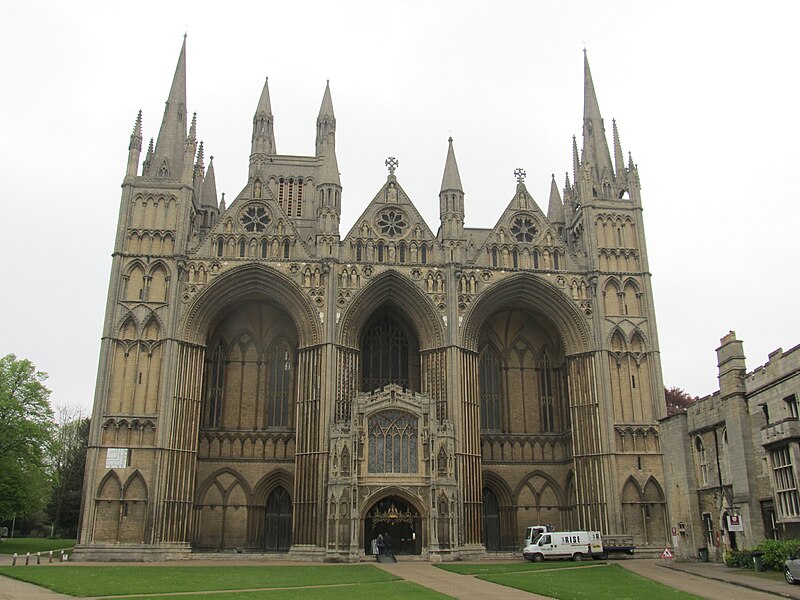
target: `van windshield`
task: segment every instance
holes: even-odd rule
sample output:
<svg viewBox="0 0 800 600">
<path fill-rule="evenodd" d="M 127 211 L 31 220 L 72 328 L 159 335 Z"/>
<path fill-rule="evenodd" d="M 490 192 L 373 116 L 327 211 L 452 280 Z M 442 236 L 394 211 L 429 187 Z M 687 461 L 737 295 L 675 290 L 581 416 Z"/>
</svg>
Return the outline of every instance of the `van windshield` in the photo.
<svg viewBox="0 0 800 600">
<path fill-rule="evenodd" d="M 540 535 L 538 539 L 538 544 L 540 545 L 549 544 L 550 542 L 550 537 L 549 535 L 543 536 L 545 535 Z"/>
</svg>

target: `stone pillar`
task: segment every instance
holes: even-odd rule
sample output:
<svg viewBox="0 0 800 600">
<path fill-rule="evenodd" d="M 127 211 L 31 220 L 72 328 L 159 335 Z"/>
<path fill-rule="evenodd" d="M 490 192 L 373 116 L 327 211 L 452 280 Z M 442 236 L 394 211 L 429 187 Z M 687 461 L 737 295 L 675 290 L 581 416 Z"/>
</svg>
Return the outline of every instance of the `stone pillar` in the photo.
<svg viewBox="0 0 800 600">
<path fill-rule="evenodd" d="M 478 367 L 478 353 L 461 350 L 461 377 L 460 422 L 457 422 L 457 475 L 459 495 L 461 500 L 460 531 L 459 541 L 460 545 L 467 548 L 479 549 L 481 544 L 482 510 L 479 388 Z"/>
</svg>

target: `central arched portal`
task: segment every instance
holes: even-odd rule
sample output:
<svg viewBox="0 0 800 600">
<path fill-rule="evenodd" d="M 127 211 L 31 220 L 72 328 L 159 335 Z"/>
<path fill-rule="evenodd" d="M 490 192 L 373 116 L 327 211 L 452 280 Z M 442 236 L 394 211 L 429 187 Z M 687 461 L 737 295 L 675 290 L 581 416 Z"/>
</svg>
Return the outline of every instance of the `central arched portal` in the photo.
<svg viewBox="0 0 800 600">
<path fill-rule="evenodd" d="M 421 516 L 414 506 L 398 496 L 387 496 L 375 503 L 368 511 L 364 520 L 364 538 L 363 543 L 366 554 L 371 555 L 371 542 L 380 535 L 389 540 L 391 552 L 396 555 L 420 555 L 422 550 L 422 527 Z"/>
</svg>

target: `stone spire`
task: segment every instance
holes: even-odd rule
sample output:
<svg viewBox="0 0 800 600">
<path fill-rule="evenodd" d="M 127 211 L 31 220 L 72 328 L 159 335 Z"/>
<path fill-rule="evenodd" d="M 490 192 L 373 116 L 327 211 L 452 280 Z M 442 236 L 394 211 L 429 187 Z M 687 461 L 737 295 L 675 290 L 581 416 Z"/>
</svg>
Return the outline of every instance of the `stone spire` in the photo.
<svg viewBox="0 0 800 600">
<path fill-rule="evenodd" d="M 564 225 L 565 223 L 563 203 L 555 180 L 555 176 L 552 174 L 549 202 L 547 214 L 547 217 L 550 222 L 555 225 Z"/>
<path fill-rule="evenodd" d="M 148 174 L 150 166 L 151 165 L 154 153 L 154 140 L 151 136 L 149 143 L 148 148 L 146 152 L 145 158 L 142 164 L 142 175 Z"/>
<path fill-rule="evenodd" d="M 582 158 L 583 166 L 591 165 L 593 172 L 593 177 L 596 182 L 602 183 L 604 178 L 613 179 L 613 168 L 605 134 L 604 125 L 596 95 L 587 56 L 584 49 L 584 108 L 583 131 L 583 149 Z"/>
<path fill-rule="evenodd" d="M 445 166 L 440 193 L 446 191 L 459 191 L 463 193 L 462 185 L 453 147 L 453 139 L 451 136 L 448 140 L 449 143 Z"/>
<path fill-rule="evenodd" d="M 203 182 L 201 196 L 201 205 L 217 209 L 217 194 L 213 161 L 214 157 L 212 155 Z"/>
<path fill-rule="evenodd" d="M 336 121 L 331 96 L 329 81 L 327 81 L 326 86 L 317 121 L 316 145 L 316 156 L 321 156 L 325 149 L 325 143 L 329 141 L 331 149 L 335 149 L 335 137 Z"/>
<path fill-rule="evenodd" d="M 186 37 L 185 35 L 180 53 L 166 105 L 155 148 L 153 159 L 150 164 L 150 174 L 158 177 L 181 178 L 187 133 L 186 86 Z"/>
<path fill-rule="evenodd" d="M 613 137 L 614 159 L 616 173 L 619 173 L 623 171 L 625 167 L 625 163 L 623 153 L 621 147 L 616 121 L 612 119 L 612 133 Z"/>
<path fill-rule="evenodd" d="M 273 117 L 270 98 L 268 82 L 268 77 L 265 81 L 257 107 L 253 119 L 253 130 L 251 142 L 251 154 L 263 154 L 268 155 L 277 153 L 273 128 Z"/>
<path fill-rule="evenodd" d="M 440 203 L 441 239 L 446 242 L 450 241 L 452 260 L 459 262 L 462 260 L 463 244 L 458 243 L 464 239 L 463 230 L 465 213 L 464 208 L 464 194 L 453 146 L 453 140 L 451 136 L 448 140 L 448 149 L 439 197 Z"/>
<path fill-rule="evenodd" d="M 139 160 L 142 147 L 142 111 L 139 110 L 132 133 L 130 137 L 128 162 L 126 175 L 130 176 L 136 176 L 137 173 Z"/>
</svg>

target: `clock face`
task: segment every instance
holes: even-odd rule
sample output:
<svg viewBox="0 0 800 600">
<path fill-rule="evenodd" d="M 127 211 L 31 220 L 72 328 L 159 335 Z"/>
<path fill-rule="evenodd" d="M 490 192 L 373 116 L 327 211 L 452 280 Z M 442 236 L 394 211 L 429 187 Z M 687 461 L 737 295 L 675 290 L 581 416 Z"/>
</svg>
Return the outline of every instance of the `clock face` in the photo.
<svg viewBox="0 0 800 600">
<path fill-rule="evenodd" d="M 515 218 L 509 230 L 518 242 L 532 242 L 538 234 L 539 232 L 536 222 L 532 217 L 524 216 Z"/>
<path fill-rule="evenodd" d="M 264 232 L 271 221 L 271 219 L 268 212 L 264 206 L 250 206 L 243 210 L 239 218 L 240 222 L 246 231 L 251 232 Z"/>
</svg>

